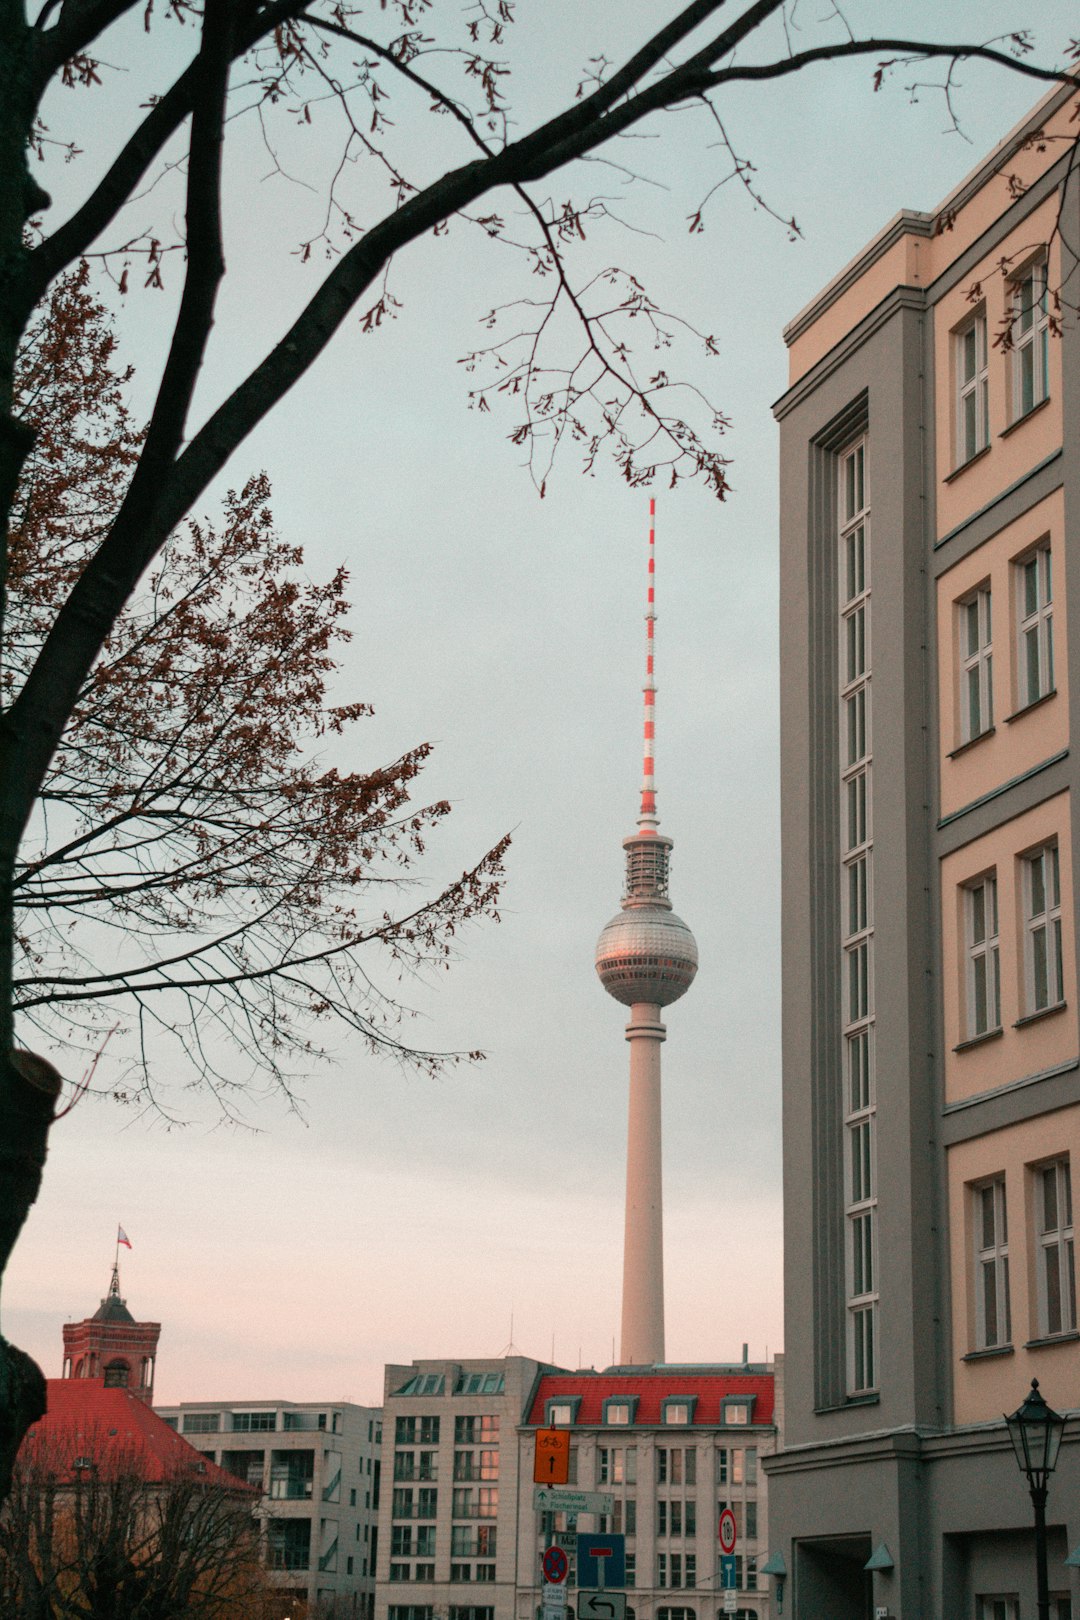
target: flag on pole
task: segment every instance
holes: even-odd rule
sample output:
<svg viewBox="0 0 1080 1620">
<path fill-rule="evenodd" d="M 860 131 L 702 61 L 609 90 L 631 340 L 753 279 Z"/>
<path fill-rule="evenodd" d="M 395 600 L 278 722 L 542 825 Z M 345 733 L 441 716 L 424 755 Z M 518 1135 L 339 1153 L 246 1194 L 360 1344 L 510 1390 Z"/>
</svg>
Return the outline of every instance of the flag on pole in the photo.
<svg viewBox="0 0 1080 1620">
<path fill-rule="evenodd" d="M 131 1242 L 124 1231 L 122 1227 L 118 1226 L 117 1245 L 122 1245 L 130 1249 L 132 1248 Z"/>
</svg>

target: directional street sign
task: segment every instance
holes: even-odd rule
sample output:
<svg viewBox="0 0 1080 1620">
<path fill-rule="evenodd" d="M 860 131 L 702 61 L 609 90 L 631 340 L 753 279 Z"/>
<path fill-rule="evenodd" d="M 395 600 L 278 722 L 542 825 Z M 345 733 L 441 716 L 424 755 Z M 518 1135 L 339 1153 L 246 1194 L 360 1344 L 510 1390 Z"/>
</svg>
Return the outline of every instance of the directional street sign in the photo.
<svg viewBox="0 0 1080 1620">
<path fill-rule="evenodd" d="M 572 1531 L 548 1532 L 547 1546 L 560 1548 L 569 1553 L 577 1550 L 577 1531 Z"/>
<path fill-rule="evenodd" d="M 536 1434 L 533 1477 L 535 1483 L 549 1485 L 563 1485 L 568 1481 L 569 1462 L 570 1430 L 548 1428 L 538 1430 Z"/>
<path fill-rule="evenodd" d="M 625 1584 L 625 1535 L 585 1534 L 579 1532 L 577 1552 L 577 1583 L 579 1588 L 622 1588 Z"/>
<path fill-rule="evenodd" d="M 601 1590 L 578 1591 L 577 1612 L 578 1620 L 626 1620 L 627 1597 L 625 1592 Z"/>
<path fill-rule="evenodd" d="M 589 1512 L 604 1514 L 612 1514 L 614 1510 L 614 1497 L 608 1493 L 572 1490 L 535 1486 L 533 1496 L 533 1506 L 537 1511 L 566 1512 L 570 1513 Z"/>
<path fill-rule="evenodd" d="M 721 1552 L 725 1554 L 733 1554 L 736 1543 L 737 1529 L 735 1517 L 730 1508 L 725 1508 L 721 1513 L 719 1519 L 719 1539 Z"/>
<path fill-rule="evenodd" d="M 553 1546 L 548 1548 L 543 1554 L 542 1563 L 543 1574 L 545 1583 L 559 1584 L 566 1581 L 569 1565 L 567 1554 L 561 1548 Z"/>
<path fill-rule="evenodd" d="M 735 1556 L 730 1554 L 722 1554 L 720 1559 L 721 1571 L 721 1589 L 735 1589 L 737 1585 L 736 1562 Z"/>
</svg>

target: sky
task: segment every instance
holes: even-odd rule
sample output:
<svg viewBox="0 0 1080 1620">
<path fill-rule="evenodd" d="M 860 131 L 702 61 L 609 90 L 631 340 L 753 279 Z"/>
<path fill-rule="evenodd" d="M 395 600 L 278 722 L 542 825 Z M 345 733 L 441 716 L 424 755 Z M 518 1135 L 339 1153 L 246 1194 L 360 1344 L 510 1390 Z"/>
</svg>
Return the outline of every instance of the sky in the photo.
<svg viewBox="0 0 1080 1620">
<path fill-rule="evenodd" d="M 437 745 L 418 791 L 455 807 L 430 845 L 423 875 L 433 890 L 512 832 L 501 920 L 465 932 L 450 973 L 402 986 L 424 1045 L 485 1050 L 487 1061 L 428 1079 L 373 1057 L 339 1030 L 324 1031 L 329 1060 L 298 1080 L 299 1109 L 252 1097 L 245 1129 L 223 1129 L 169 1051 L 155 1076 L 188 1124 L 179 1129 L 105 1099 L 88 1098 L 55 1128 L 42 1191 L 6 1274 L 4 1332 L 58 1376 L 63 1322 L 90 1315 L 108 1286 L 118 1222 L 133 1243 L 121 1256 L 121 1288 L 135 1317 L 162 1322 L 157 1399 L 380 1400 L 384 1362 L 518 1352 L 570 1366 L 605 1366 L 617 1355 L 628 1058 L 624 1010 L 602 992 L 591 964 L 597 934 L 617 909 L 639 782 L 647 492 L 628 489 L 611 465 L 584 475 L 571 454 L 557 464 L 541 502 L 509 437 L 512 416 L 469 412 L 461 359 L 484 338 L 480 320 L 495 303 L 531 292 L 508 252 L 460 227 L 416 245 L 395 270 L 398 317 L 365 336 L 356 319 L 235 457 L 221 488 L 267 468 L 279 532 L 302 547 L 313 579 L 349 565 L 352 632 L 333 697 L 374 704 L 343 763 L 376 766 L 421 740 Z M 801 226 L 797 241 L 732 184 L 712 198 L 701 235 L 686 222 L 721 172 L 715 129 L 686 112 L 661 118 L 617 157 L 639 180 L 606 166 L 571 178 L 619 215 L 574 249 L 577 272 L 623 263 L 718 345 L 715 359 L 690 354 L 687 372 L 725 412 L 732 491 L 722 505 L 696 487 L 657 491 L 658 788 L 662 830 L 674 839 L 671 898 L 698 940 L 701 966 L 692 991 L 668 1011 L 663 1063 L 667 1352 L 670 1362 L 762 1358 L 784 1348 L 781 1239 L 777 435 L 770 408 L 787 383 L 782 327 L 901 207 L 932 209 L 1039 97 L 1035 82 L 973 63 L 959 73 L 962 134 L 950 130 L 942 98 L 901 69 L 875 95 L 871 63 L 855 61 L 726 97 L 724 127 L 773 210 Z M 230 128 L 226 174 L 227 283 L 198 405 L 208 409 L 280 332 L 321 266 L 301 264 L 294 244 L 315 228 L 336 143 L 331 111 L 306 147 L 290 134 L 272 165 L 252 119 Z M 521 0 L 507 46 L 521 128 L 566 103 L 591 57 L 622 58 L 672 12 L 664 0 L 628 0 L 618 8 L 576 0 Z M 104 88 L 52 105 L 54 131 L 73 129 L 86 155 L 49 175 L 59 217 L 117 145 L 130 112 L 158 82 L 137 72 L 142 24 L 110 47 Z M 1025 20 L 1020 0 L 855 0 L 845 10 L 857 31 L 985 40 Z M 172 307 L 166 294 L 132 294 L 116 309 L 122 352 L 137 365 L 134 402 L 144 404 Z M 408 151 L 426 174 L 465 160 L 452 132 L 426 122 Z M 1039 59 L 1054 60 L 1076 26 L 1068 0 L 1039 7 Z M 160 28 L 150 46 L 160 72 L 182 59 L 190 36 Z M 831 26 L 832 0 L 799 0 L 794 21 L 808 36 Z M 140 199 L 131 219 L 146 225 L 165 192 Z M 571 177 L 556 176 L 549 195 L 570 196 Z"/>
</svg>

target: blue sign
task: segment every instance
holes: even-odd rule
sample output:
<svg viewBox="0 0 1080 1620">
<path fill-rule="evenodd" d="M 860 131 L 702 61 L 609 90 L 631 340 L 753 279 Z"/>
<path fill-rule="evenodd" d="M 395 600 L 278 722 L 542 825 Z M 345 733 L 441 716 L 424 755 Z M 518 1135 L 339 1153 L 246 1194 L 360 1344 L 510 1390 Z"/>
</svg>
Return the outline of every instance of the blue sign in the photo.
<svg viewBox="0 0 1080 1620">
<path fill-rule="evenodd" d="M 720 1558 L 721 1572 L 721 1589 L 736 1589 L 737 1585 L 736 1572 L 736 1555 L 721 1554 Z"/>
<path fill-rule="evenodd" d="M 577 1539 L 577 1584 L 579 1588 L 625 1587 L 625 1535 L 586 1534 L 579 1532 Z"/>
</svg>

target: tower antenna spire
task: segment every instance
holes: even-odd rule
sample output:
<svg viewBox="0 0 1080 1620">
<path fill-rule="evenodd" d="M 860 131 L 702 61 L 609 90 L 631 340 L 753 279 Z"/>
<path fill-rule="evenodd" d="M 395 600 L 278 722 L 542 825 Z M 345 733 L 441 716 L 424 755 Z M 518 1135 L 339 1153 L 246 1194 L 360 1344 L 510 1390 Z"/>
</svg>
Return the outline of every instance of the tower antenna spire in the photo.
<svg viewBox="0 0 1080 1620">
<path fill-rule="evenodd" d="M 655 498 L 650 498 L 649 513 L 646 612 L 646 671 L 644 689 L 643 773 L 640 812 L 638 820 L 639 831 L 648 835 L 657 829 L 655 770 L 655 719 L 656 697 L 655 668 Z"/>
</svg>

